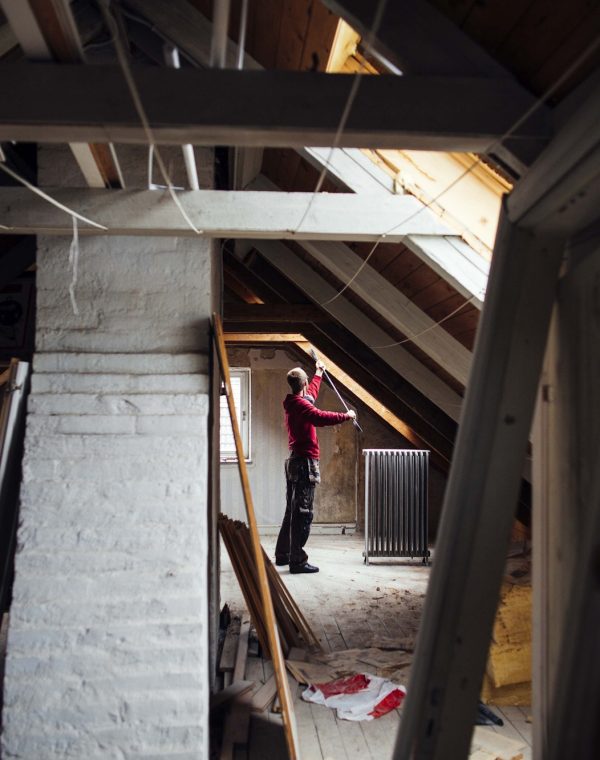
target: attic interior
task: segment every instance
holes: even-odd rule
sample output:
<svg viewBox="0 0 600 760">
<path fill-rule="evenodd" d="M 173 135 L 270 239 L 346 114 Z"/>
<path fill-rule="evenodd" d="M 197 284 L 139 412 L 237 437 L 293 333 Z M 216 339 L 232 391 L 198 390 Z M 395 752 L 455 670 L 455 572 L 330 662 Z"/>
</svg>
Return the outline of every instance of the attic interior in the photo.
<svg viewBox="0 0 600 760">
<path fill-rule="evenodd" d="M 23 758 L 106 757 L 147 758 L 375 757 L 414 758 L 599 757 L 598 548 L 600 544 L 598 240 L 600 3 L 478 0 L 289 0 L 0 0 L 0 360 L 2 364 L 2 756 Z M 263 567 L 272 589 L 287 588 L 323 650 L 322 657 L 290 656 L 288 628 L 277 618 L 288 674 L 281 670 L 271 628 L 257 615 L 249 625 L 240 576 L 262 579 L 259 556 L 228 551 L 219 512 L 252 525 L 240 473 L 246 471 L 261 542 L 272 561 L 285 503 L 283 463 L 289 451 L 282 406 L 290 367 L 314 371 L 313 349 L 324 363 L 343 402 L 325 379 L 317 406 L 326 410 L 356 409 L 362 432 L 347 423 L 319 430 L 322 474 L 307 551 L 319 574 L 292 576 L 287 567 Z M 387 539 L 398 523 L 376 522 L 374 450 L 427 451 L 428 525 L 419 540 L 432 565 L 423 564 L 415 547 L 364 561 L 367 529 Z M 399 707 L 372 721 L 353 722 L 300 698 L 310 666 L 322 679 L 365 669 L 408 687 Z M 228 429 L 228 401 L 234 396 L 245 450 L 240 462 Z M 232 393 L 225 383 L 213 314 L 223 326 Z M 473 728 L 481 699 L 505 724 Z"/>
</svg>

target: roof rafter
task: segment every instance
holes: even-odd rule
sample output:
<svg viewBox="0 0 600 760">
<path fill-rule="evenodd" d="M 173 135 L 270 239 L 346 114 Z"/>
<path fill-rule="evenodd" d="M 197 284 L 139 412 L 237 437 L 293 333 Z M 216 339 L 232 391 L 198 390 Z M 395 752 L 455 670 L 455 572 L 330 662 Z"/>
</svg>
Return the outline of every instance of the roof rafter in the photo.
<svg viewBox="0 0 600 760">
<path fill-rule="evenodd" d="M 342 296 L 328 302 L 338 292 L 322 278 L 307 264 L 281 242 L 273 240 L 256 240 L 255 247 L 270 264 L 288 277 L 312 300 L 317 303 L 336 320 L 347 327 L 395 372 L 402 376 L 451 419 L 458 422 L 462 402 L 462 398 L 430 370 L 400 345 L 391 350 L 379 347 L 394 341 L 388 334 Z"/>
<path fill-rule="evenodd" d="M 361 268 L 364 261 L 346 245 L 338 242 L 324 242 L 306 241 L 300 244 L 307 252 L 343 282 L 347 282 L 360 270 L 360 275 L 354 278 L 350 287 L 364 302 L 374 309 L 391 325 L 402 333 L 462 385 L 466 387 L 472 356 L 471 352 L 448 333 L 415 304 L 375 270 L 368 266 Z"/>
</svg>

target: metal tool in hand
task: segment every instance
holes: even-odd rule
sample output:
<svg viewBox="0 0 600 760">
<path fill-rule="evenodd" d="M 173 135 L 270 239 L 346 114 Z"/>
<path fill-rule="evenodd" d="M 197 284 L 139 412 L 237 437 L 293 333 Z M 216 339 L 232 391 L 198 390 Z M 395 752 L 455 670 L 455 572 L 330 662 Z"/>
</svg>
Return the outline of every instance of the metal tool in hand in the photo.
<svg viewBox="0 0 600 760">
<path fill-rule="evenodd" d="M 348 406 L 340 394 L 333 382 L 327 370 L 323 369 L 323 374 L 328 382 L 332 389 L 335 393 L 347 412 L 351 411 Z M 310 354 L 314 361 L 318 362 L 319 360 L 315 350 L 312 347 L 310 350 Z M 355 417 L 352 421 L 357 430 L 362 433 L 362 429 L 356 419 Z"/>
</svg>

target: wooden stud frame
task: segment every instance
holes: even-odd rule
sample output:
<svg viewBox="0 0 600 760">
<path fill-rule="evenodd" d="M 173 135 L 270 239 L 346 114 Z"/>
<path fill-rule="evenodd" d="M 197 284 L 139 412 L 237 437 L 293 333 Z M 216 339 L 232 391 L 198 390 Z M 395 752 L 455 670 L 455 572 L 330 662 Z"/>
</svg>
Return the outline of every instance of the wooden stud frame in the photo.
<svg viewBox="0 0 600 760">
<path fill-rule="evenodd" d="M 232 392 L 229 368 L 221 319 L 217 314 L 213 314 L 213 328 L 218 360 L 225 389 L 235 443 L 241 481 L 257 573 L 269 643 L 277 686 L 278 695 L 281 706 L 285 737 L 290 760 L 300 760 L 299 742 L 295 717 L 282 649 L 277 628 L 264 557 L 259 535 L 247 470 Z"/>
<path fill-rule="evenodd" d="M 512 526 L 537 389 L 564 245 L 560 238 L 538 236 L 511 223 L 503 213 L 496 244 L 487 296 L 479 329 L 471 377 L 449 477 L 431 577 L 421 624 L 409 690 L 393 757 L 435 760 L 467 758 Z"/>
</svg>

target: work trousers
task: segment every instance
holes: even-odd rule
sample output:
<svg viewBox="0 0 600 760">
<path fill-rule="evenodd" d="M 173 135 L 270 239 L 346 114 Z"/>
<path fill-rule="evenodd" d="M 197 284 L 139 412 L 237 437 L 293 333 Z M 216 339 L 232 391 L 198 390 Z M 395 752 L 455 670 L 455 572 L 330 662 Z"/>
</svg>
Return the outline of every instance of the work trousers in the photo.
<svg viewBox="0 0 600 760">
<path fill-rule="evenodd" d="M 286 510 L 277 541 L 275 553 L 277 562 L 297 566 L 304 564 L 308 558 L 304 548 L 310 533 L 310 529 L 313 518 L 313 508 L 315 488 L 316 484 L 320 482 L 319 460 L 303 457 L 292 456 L 285 461 L 286 489 Z"/>
</svg>

